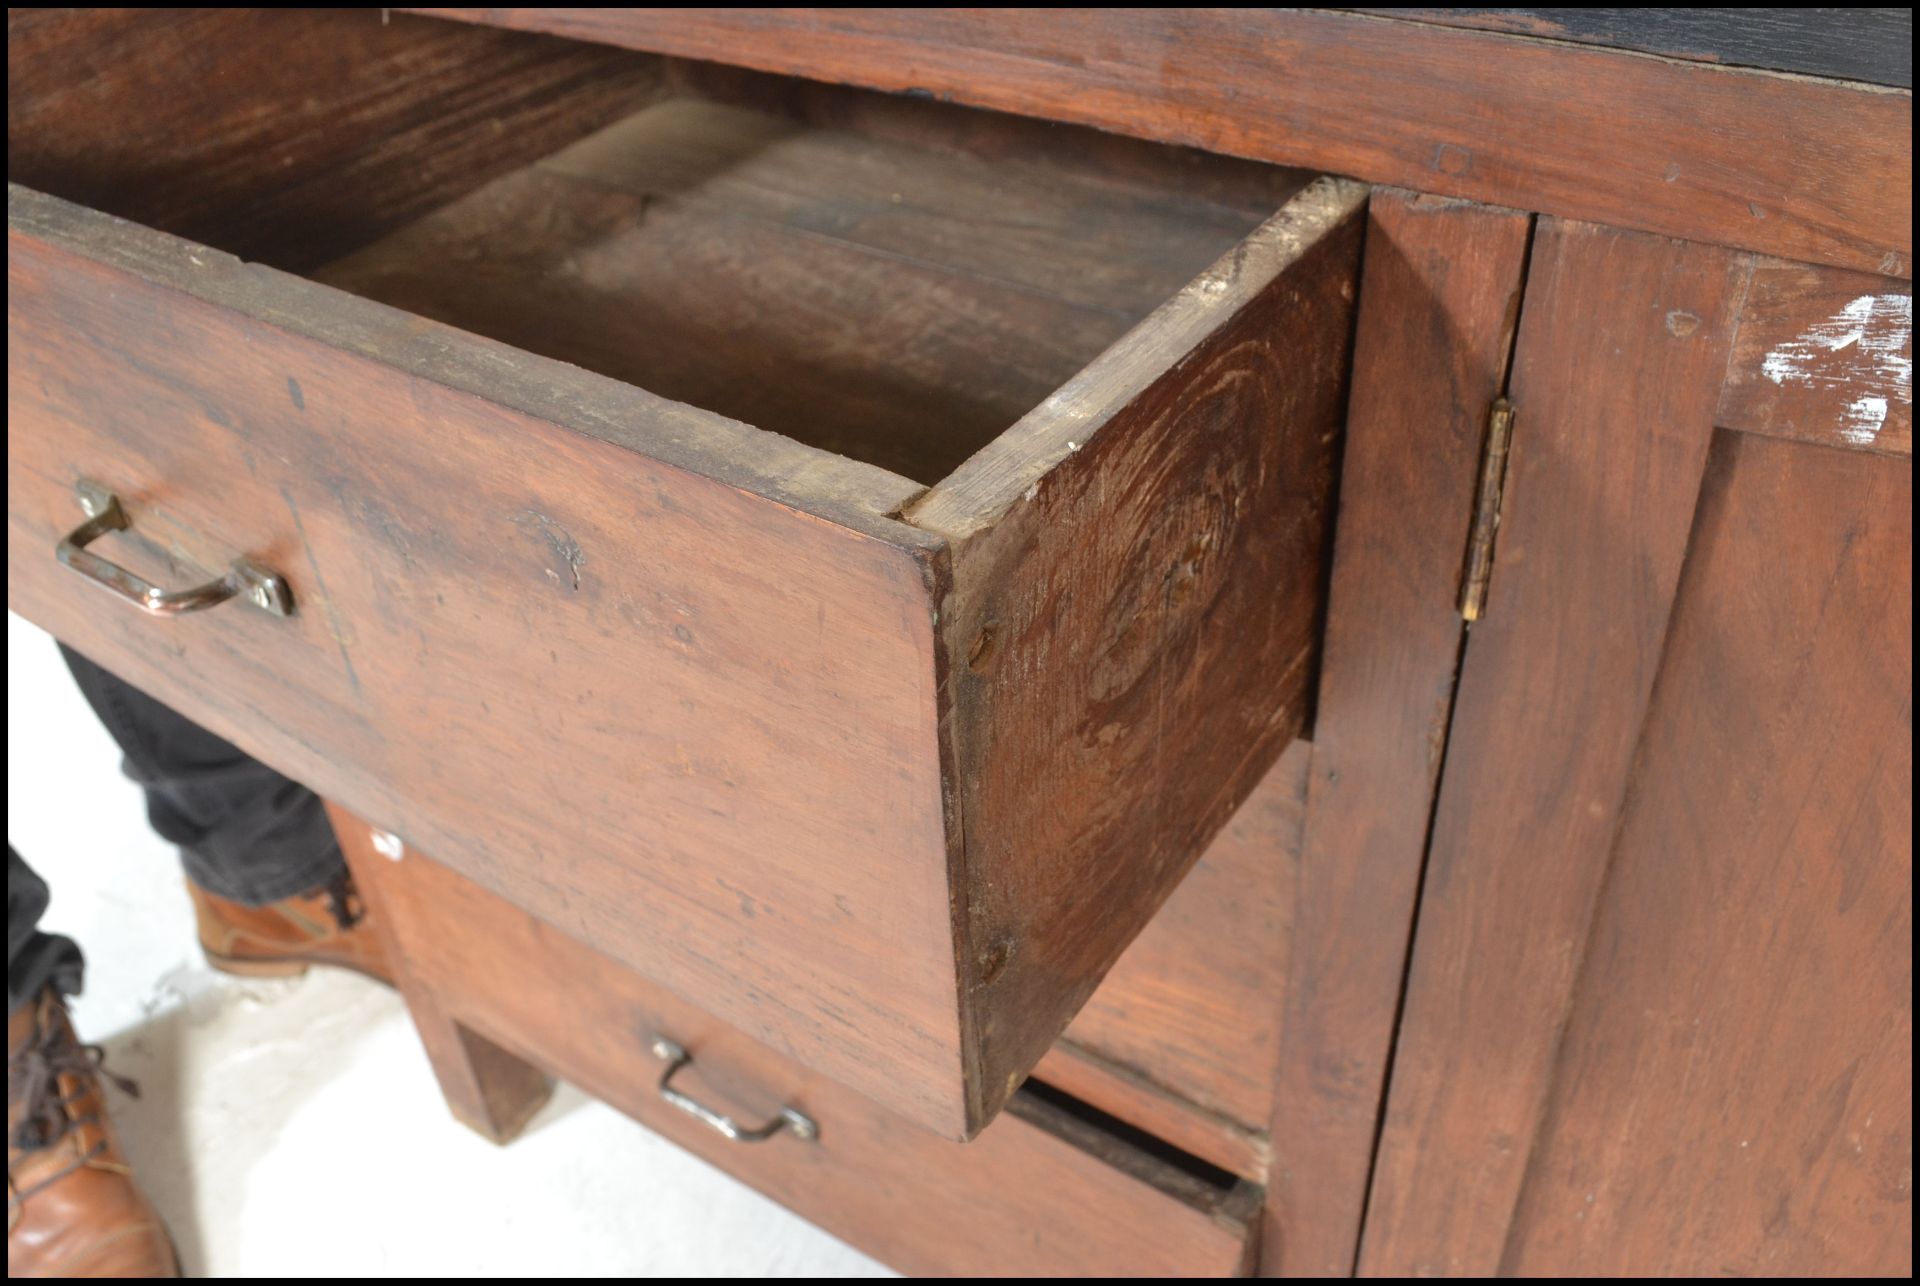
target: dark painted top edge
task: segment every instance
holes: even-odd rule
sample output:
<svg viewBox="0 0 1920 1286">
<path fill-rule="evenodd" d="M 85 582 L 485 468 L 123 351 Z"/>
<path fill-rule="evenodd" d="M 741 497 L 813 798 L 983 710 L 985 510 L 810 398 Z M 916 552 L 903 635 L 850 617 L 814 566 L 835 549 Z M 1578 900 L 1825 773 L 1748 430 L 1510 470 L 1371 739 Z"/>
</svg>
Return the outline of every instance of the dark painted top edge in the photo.
<svg viewBox="0 0 1920 1286">
<path fill-rule="evenodd" d="M 1913 9 L 1909 8 L 1372 8 L 1353 10 L 1373 15 L 1597 45 L 1733 66 L 1815 75 L 1908 89 L 1913 86 Z"/>
</svg>

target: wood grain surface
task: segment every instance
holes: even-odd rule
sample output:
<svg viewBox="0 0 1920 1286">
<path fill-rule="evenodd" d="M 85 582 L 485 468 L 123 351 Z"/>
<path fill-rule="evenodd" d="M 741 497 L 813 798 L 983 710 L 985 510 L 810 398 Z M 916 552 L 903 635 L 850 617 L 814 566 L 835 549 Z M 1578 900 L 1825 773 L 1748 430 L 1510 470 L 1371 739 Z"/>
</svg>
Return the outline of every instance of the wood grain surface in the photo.
<svg viewBox="0 0 1920 1286">
<path fill-rule="evenodd" d="M 295 272 L 314 268 L 490 179 L 647 104 L 661 83 L 657 59 L 558 40 L 455 26 L 376 9 L 18 9 L 8 10 L 8 180 Z"/>
<path fill-rule="evenodd" d="M 1012 1091 L 1287 744 L 1304 726 L 1319 637 L 1328 503 L 1345 393 L 1365 189 L 1319 179 L 1258 231 L 1014 427 L 906 509 L 905 519 L 951 543 L 954 573 L 939 614 L 953 800 L 963 820 L 964 954 L 982 1084 L 990 1096 Z"/>
<path fill-rule="evenodd" d="M 924 105 L 870 95 L 839 96 L 875 100 L 841 110 L 859 129 L 676 95 L 521 170 L 319 272 L 321 281 L 932 484 L 1014 423 L 1282 206 L 1299 178 L 1278 171 L 1265 208 L 1188 197 L 1182 187 L 1203 165 L 1137 179 L 1071 158 L 1029 160 L 1026 140 L 1057 127 L 950 108 L 915 132 Z M 972 151 L 949 144 L 961 116 Z"/>
<path fill-rule="evenodd" d="M 904 480 L 595 376 L 15 188 L 9 193 L 9 604 L 71 645 L 289 775 L 417 843 L 431 843 L 474 879 L 885 1103 L 955 1134 L 964 1133 L 929 581 L 938 543 L 882 516 L 914 492 Z M 137 535 L 102 547 L 176 584 L 245 553 L 291 581 L 298 611 L 285 621 L 235 605 L 178 620 L 149 619 L 92 591 L 52 558 L 53 543 L 78 520 L 72 482 L 83 475 L 119 491 Z"/>
<path fill-rule="evenodd" d="M 1912 462 L 1728 433 L 1716 438 L 1663 658 L 1538 1133 L 1501 1266 L 1503 1274 L 1531 1276 L 1578 1267 L 1597 1276 L 1912 1277 Z"/>
<path fill-rule="evenodd" d="M 1755 264 L 1716 417 L 1720 426 L 1813 442 L 1908 456 L 1912 455 L 1912 282 L 1764 259 Z"/>
<path fill-rule="evenodd" d="M 1736 66 L 1755 67 L 1912 88 L 1913 15 L 1909 8 L 1724 7 L 1595 7 L 1477 9 L 1471 8 L 1403 8 L 1362 10 L 1378 15 L 1641 51 L 1665 56 Z"/>
<path fill-rule="evenodd" d="M 1436 784 L 1441 766 L 1462 634 L 1457 595 L 1489 405 L 1504 390 L 1531 222 L 1526 214 L 1377 188 L 1371 198 L 1328 612 L 1306 820 L 1284 990 L 1273 993 L 1281 1015 L 1263 1270 L 1281 1275 L 1336 1276 L 1350 1272 L 1355 1256 Z"/>
<path fill-rule="evenodd" d="M 1264 1183 L 1267 1170 L 1266 1130 L 1273 1099 L 1272 1071 L 1280 1052 L 1279 1027 L 1269 1009 L 1285 973 L 1288 940 L 1295 929 L 1295 894 L 1310 743 L 1298 740 L 1288 748 L 1102 982 L 1035 1074 L 1234 1173 Z"/>
<path fill-rule="evenodd" d="M 1228 1276 L 1244 1269 L 1254 1231 L 1258 1189 L 1173 1163 L 1050 1103 L 1024 1094 L 980 1138 L 963 1146 L 936 1137 L 769 1050 L 412 849 L 398 863 L 375 855 L 350 823 L 341 826 L 344 846 L 378 913 L 387 917 L 412 975 L 405 981 L 482 1038 L 528 1057 L 870 1254 L 909 1274 L 977 1275 Z M 819 1122 L 816 1141 L 779 1135 L 759 1145 L 731 1142 L 660 1100 L 654 1088 L 662 1066 L 648 1048 L 655 1035 L 669 1036 L 695 1055 L 674 1086 L 751 1123 L 791 1103 Z"/>
<path fill-rule="evenodd" d="M 875 101 L 850 112 L 871 134 L 740 108 L 674 98 L 325 270 L 329 282 L 940 482 L 902 512 L 906 522 L 1004 551 L 958 567 L 951 600 L 1058 590 L 1076 575 L 1114 597 L 1028 604 L 997 596 L 984 609 L 943 606 L 948 654 L 967 657 L 965 675 L 947 689 L 964 764 L 1003 760 L 997 794 L 954 782 L 974 885 L 962 899 L 980 942 L 962 968 L 997 977 L 1010 956 L 1021 955 L 1000 992 L 977 1001 L 984 1035 L 1026 1022 L 1016 1038 L 977 1042 L 982 1121 L 1041 1054 L 1302 718 L 1314 633 L 1357 231 L 1329 249 L 1317 244 L 1351 213 L 1359 188 L 1319 184 L 1248 240 L 1247 194 L 1230 204 L 1189 198 L 1139 158 L 1083 166 L 1062 153 L 1046 166 L 1021 160 L 1030 126 L 976 116 L 932 139 Z M 1092 695 L 1015 665 L 992 685 L 971 678 L 992 671 L 1002 624 L 1022 615 L 1038 633 L 1025 648 L 1103 647 L 1114 683 L 1125 666 L 1186 665 L 1186 648 L 1209 648 L 1213 669 L 1184 670 L 1181 690 Z M 1179 723 L 1212 742 L 1215 716 L 1232 721 L 1217 782 L 1181 760 Z M 1208 344 L 1250 371 L 1178 369 Z M 1177 296 L 1082 374 L 1077 370 L 1165 295 Z M 1074 882 L 1096 866 L 1109 872 L 1098 913 Z M 1104 539 L 1035 558 L 1039 532 L 1054 552 L 1105 526 Z M 1151 713 L 1155 737 L 1132 727 L 1153 700 L 1178 704 Z M 1288 356 L 1272 370 L 1260 352 L 1284 334 Z M 1075 766 L 1062 768 L 1062 737 L 1085 743 Z M 1015 775 L 1031 766 L 1048 793 L 1031 795 Z M 1225 253 L 1220 265 L 1181 292 L 1204 258 Z M 1097 730 L 1067 728 L 1112 701 Z M 1242 389 L 1273 400 L 1257 422 Z M 1265 666 L 1257 688 L 1236 691 L 1237 677 Z M 1259 320 L 1239 315 L 1270 284 Z M 1069 657 L 1049 673 L 1086 681 Z M 1075 501 L 1059 502 L 1060 478 L 1074 479 Z M 1156 620 L 1150 596 L 1172 587 Z M 1065 970 L 1048 957 L 1085 952 Z"/>
<path fill-rule="evenodd" d="M 1523 1185 L 1530 1141 L 1551 1087 L 1555 1052 L 1660 657 L 1748 264 L 1732 252 L 1582 224 L 1539 221 L 1509 391 L 1518 413 L 1487 612 L 1471 631 L 1461 672 L 1360 1259 L 1363 1274 L 1490 1274 L 1499 1269 L 1508 1226 Z M 1589 361 L 1594 334 L 1608 336 L 1609 361 Z"/>
<path fill-rule="evenodd" d="M 1424 191 L 1893 275 L 1912 274 L 1912 101 L 1909 93 L 1328 11 L 1259 8 L 845 9 L 545 9 L 428 9 L 423 12 L 994 107 Z"/>
</svg>

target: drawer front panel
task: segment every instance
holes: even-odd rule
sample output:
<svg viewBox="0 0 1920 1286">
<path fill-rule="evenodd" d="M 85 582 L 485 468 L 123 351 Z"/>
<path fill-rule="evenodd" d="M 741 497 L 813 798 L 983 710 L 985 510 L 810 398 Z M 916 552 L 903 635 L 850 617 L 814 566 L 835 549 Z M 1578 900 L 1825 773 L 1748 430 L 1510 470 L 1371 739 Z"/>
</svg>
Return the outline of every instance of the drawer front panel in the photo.
<svg viewBox="0 0 1920 1286">
<path fill-rule="evenodd" d="M 83 210 L 16 192 L 9 241 L 9 606 L 268 763 L 437 850 L 486 886 L 700 1002 L 767 1043 L 955 1134 L 959 1057 L 924 554 L 806 514 L 559 422 L 570 407 L 603 405 L 660 436 L 706 432 L 672 403 Z M 90 547 L 159 583 L 186 584 L 242 555 L 275 569 L 292 585 L 295 613 L 284 620 L 239 603 L 162 621 L 104 596 L 54 559 L 55 543 L 84 518 L 73 488 L 84 477 L 116 491 L 134 526 Z M 884 475 L 733 425 L 761 442 L 759 470 L 837 465 L 870 492 L 849 499 L 847 524 L 898 502 Z"/>
<path fill-rule="evenodd" d="M 1260 1191 L 1251 1185 L 1208 1183 L 1061 1109 L 1023 1094 L 980 1137 L 962 1146 L 937 1137 L 772 1053 L 601 955 L 553 931 L 412 849 L 398 863 L 375 853 L 366 825 L 336 810 L 335 823 L 376 914 L 385 919 L 413 982 L 461 1024 L 587 1090 L 869 1253 L 912 1274 L 1228 1275 L 1245 1269 Z M 649 1049 L 655 1036 L 668 1036 L 694 1055 L 673 1085 L 705 1103 L 756 1124 L 791 1105 L 817 1124 L 818 1138 L 803 1141 L 784 1131 L 759 1144 L 731 1141 L 661 1099 L 655 1087 L 664 1066 Z"/>
</svg>

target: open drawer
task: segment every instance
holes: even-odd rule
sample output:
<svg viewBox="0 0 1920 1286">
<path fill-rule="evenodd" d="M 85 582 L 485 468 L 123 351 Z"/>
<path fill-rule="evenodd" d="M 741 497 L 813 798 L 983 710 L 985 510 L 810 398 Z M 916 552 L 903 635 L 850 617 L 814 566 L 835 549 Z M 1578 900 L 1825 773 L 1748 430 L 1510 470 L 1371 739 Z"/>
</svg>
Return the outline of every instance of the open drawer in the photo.
<svg viewBox="0 0 1920 1286">
<path fill-rule="evenodd" d="M 948 1136 L 968 1137 L 991 1118 L 1300 725 L 1310 693 L 1364 195 L 1359 186 L 931 104 L 640 63 L 617 114 L 597 94 L 572 143 L 494 178 L 511 145 L 461 148 L 456 126 L 506 136 L 531 106 L 546 137 L 568 116 L 558 88 L 425 137 L 471 160 L 472 190 L 299 277 L 36 190 L 9 186 L 9 604 L 196 720 L 774 1049 Z M 235 51 L 272 69 L 218 83 L 257 100 L 235 122 L 303 112 L 284 170 L 320 191 L 325 165 L 412 137 L 378 125 L 395 91 L 327 115 L 386 40 L 432 41 L 443 81 L 456 40 L 513 41 L 519 77 L 569 53 L 561 42 L 402 18 L 355 32 L 355 59 L 320 58 L 313 33 Z M 53 553 L 81 520 L 80 483 L 117 497 L 123 525 L 87 550 L 161 585 L 209 578 L 242 558 L 277 575 L 292 612 L 276 616 L 248 599 L 164 620 L 96 591 L 102 565 Z M 265 177 L 187 167 L 169 181 L 256 202 L 233 236 L 251 255 Z M 33 160 L 41 188 L 100 189 L 78 159 L 71 180 L 43 145 Z M 140 78 L 148 93 L 199 70 L 185 56 Z M 448 165 L 421 165 L 421 185 L 448 201 Z"/>
</svg>

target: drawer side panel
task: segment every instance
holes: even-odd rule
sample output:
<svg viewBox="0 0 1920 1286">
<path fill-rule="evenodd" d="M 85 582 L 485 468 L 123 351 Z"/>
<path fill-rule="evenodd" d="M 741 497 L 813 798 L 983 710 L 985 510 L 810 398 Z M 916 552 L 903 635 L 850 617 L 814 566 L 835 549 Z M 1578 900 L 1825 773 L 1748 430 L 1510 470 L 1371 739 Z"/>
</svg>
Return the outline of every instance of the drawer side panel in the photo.
<svg viewBox="0 0 1920 1286">
<path fill-rule="evenodd" d="M 985 451 L 914 504 L 907 517 L 954 543 L 954 587 L 940 614 L 950 667 L 945 718 L 957 763 L 969 913 L 962 959 L 980 1059 L 981 1119 L 987 1119 L 1054 1039 L 1307 720 L 1319 648 L 1330 505 L 1345 398 L 1365 188 L 1322 178 Z"/>
</svg>

